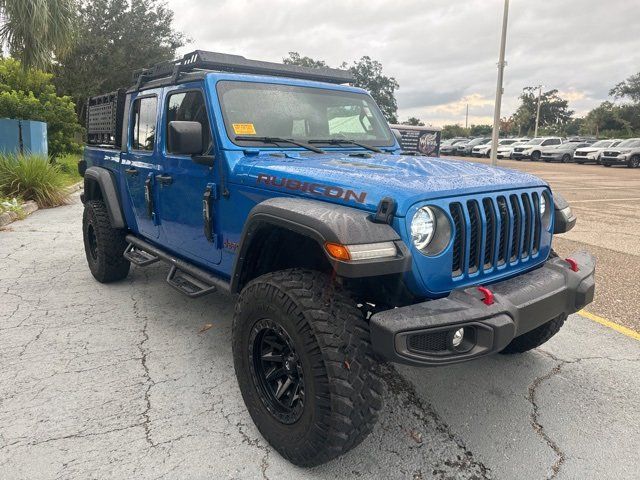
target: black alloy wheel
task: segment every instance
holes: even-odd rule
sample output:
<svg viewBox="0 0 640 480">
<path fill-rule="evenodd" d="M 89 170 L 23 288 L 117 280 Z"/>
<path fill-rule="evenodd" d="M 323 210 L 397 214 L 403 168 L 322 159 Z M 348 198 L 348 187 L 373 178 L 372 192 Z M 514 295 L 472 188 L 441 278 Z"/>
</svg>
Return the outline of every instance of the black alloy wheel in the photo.
<svg viewBox="0 0 640 480">
<path fill-rule="evenodd" d="M 283 328 L 270 319 L 262 319 L 257 322 L 251 330 L 249 348 L 249 362 L 252 379 L 262 401 L 267 410 L 281 422 L 287 424 L 292 424 L 300 418 L 304 409 L 304 375 L 301 361 L 294 348 L 292 339 Z"/>
</svg>

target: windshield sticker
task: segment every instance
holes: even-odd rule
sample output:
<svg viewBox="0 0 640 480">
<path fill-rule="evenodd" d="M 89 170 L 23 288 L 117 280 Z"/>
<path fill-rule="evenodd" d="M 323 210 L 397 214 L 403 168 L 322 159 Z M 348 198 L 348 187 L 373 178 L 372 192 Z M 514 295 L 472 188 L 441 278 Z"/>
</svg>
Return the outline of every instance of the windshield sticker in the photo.
<svg viewBox="0 0 640 480">
<path fill-rule="evenodd" d="M 235 135 L 255 135 L 256 131 L 253 123 L 233 123 L 232 125 Z"/>
</svg>

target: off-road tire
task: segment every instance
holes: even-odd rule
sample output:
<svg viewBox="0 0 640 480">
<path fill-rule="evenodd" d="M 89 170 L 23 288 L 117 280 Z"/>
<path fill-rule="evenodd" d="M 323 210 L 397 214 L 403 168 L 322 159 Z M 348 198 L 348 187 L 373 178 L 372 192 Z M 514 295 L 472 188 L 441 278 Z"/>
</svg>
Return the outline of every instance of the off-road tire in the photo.
<svg viewBox="0 0 640 480">
<path fill-rule="evenodd" d="M 629 169 L 630 168 L 638 168 L 639 165 L 640 167 L 640 156 L 636 155 L 634 155 L 629 161 L 627 165 Z"/>
<path fill-rule="evenodd" d="M 566 315 L 563 314 L 529 332 L 515 338 L 499 353 L 506 354 L 523 353 L 538 347 L 546 342 L 556 334 L 562 327 L 566 319 Z"/>
<path fill-rule="evenodd" d="M 124 279 L 128 274 L 131 263 L 122 256 L 127 245 L 125 238 L 126 230 L 113 228 L 110 221 L 106 206 L 103 201 L 97 200 L 87 201 L 84 207 L 83 220 L 83 237 L 86 256 L 89 267 L 95 279 L 102 283 L 108 283 Z"/>
<path fill-rule="evenodd" d="M 370 345 L 368 324 L 347 291 L 320 272 L 301 269 L 291 269 L 266 274 L 249 282 L 240 295 L 236 305 L 233 323 L 233 354 L 235 371 L 243 398 L 251 417 L 264 438 L 284 457 L 296 465 L 308 467 L 324 463 L 357 446 L 370 432 L 377 419 L 377 415 L 382 406 L 382 383 L 377 373 L 378 365 Z M 250 348 L 252 335 L 265 319 L 274 322 L 285 331 L 294 347 L 304 377 L 304 399 L 301 416 L 293 423 L 285 423 L 269 410 L 268 402 L 256 382 L 255 346 Z"/>
</svg>

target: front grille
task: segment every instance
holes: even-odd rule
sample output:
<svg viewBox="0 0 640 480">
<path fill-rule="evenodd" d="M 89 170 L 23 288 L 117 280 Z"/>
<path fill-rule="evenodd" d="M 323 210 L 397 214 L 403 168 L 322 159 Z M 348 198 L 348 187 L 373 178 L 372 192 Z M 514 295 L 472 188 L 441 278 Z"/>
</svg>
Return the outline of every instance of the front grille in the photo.
<svg viewBox="0 0 640 480">
<path fill-rule="evenodd" d="M 449 208 L 453 220 L 454 230 L 452 265 L 452 278 L 489 271 L 508 263 L 516 263 L 530 258 L 538 253 L 540 245 L 541 229 L 541 219 L 539 213 L 540 198 L 538 192 L 518 193 L 461 202 L 450 203 Z"/>
<path fill-rule="evenodd" d="M 581 151 L 577 151 L 576 153 L 575 151 L 575 156 L 587 156 L 587 152 Z"/>
<path fill-rule="evenodd" d="M 605 156 L 610 157 L 617 157 L 619 153 L 614 151 L 606 151 L 602 154 Z"/>
<path fill-rule="evenodd" d="M 429 352 L 439 352 L 447 350 L 447 330 L 443 331 L 430 333 L 422 333 L 409 336 L 407 344 L 410 351 L 413 351 L 418 353 Z"/>
<path fill-rule="evenodd" d="M 524 151 L 524 148 L 514 148 L 514 152 L 520 152 Z"/>
</svg>

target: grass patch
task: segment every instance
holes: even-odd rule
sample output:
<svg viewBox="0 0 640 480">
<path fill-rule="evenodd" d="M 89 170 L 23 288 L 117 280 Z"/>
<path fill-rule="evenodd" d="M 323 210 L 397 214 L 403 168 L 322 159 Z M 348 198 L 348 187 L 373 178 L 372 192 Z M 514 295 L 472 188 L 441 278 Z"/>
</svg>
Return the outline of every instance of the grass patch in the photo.
<svg viewBox="0 0 640 480">
<path fill-rule="evenodd" d="M 64 178 L 64 181 L 67 186 L 73 185 L 83 180 L 78 171 L 78 163 L 81 158 L 81 154 L 67 154 L 55 158 L 53 162 L 59 169 Z"/>
<path fill-rule="evenodd" d="M 47 157 L 35 155 L 2 155 L 0 157 L 0 195 L 12 198 L 20 198 L 24 200 L 33 200 L 41 207 L 53 207 L 66 203 L 68 196 L 67 186 L 69 185 L 67 174 L 61 171 L 60 166 L 49 162 Z"/>
</svg>

